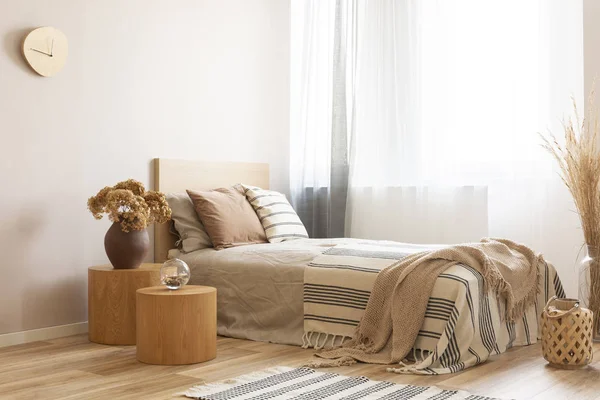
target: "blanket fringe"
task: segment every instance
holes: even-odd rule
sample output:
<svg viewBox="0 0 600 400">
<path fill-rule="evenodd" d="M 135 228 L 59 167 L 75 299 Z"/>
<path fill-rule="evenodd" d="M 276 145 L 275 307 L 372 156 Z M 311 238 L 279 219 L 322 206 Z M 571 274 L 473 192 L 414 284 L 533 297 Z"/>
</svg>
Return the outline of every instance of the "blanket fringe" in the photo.
<svg viewBox="0 0 600 400">
<path fill-rule="evenodd" d="M 432 373 L 431 372 L 427 372 L 427 370 L 419 369 L 413 366 L 408 366 L 406 365 L 399 368 L 396 368 L 390 367 L 386 369 L 387 372 L 391 372 L 399 374 L 406 374 L 425 375 L 432 375 Z"/>
<path fill-rule="evenodd" d="M 336 359 L 312 359 L 303 364 L 302 367 L 315 368 L 324 368 L 333 367 L 348 366 L 358 363 L 354 358 L 348 356 L 344 356 Z"/>
<path fill-rule="evenodd" d="M 414 347 L 413 346 L 412 353 L 412 359 L 416 365 L 417 364 L 424 362 L 427 357 L 429 356 L 429 352 L 426 352 L 422 349 L 418 349 Z"/>
<path fill-rule="evenodd" d="M 427 375 L 431 375 L 435 374 L 430 370 L 426 368 L 422 368 L 421 364 L 424 362 L 425 356 L 423 350 L 418 350 L 413 348 L 413 353 L 414 361 L 410 361 L 406 359 L 398 363 L 398 367 L 390 367 L 386 368 L 386 372 L 391 372 L 399 374 L 406 374 Z M 417 357 L 417 351 L 420 351 L 422 357 Z"/>
<path fill-rule="evenodd" d="M 496 268 L 492 268 L 487 265 L 483 272 L 484 282 L 484 288 L 487 292 L 492 291 L 496 292 L 496 297 L 499 303 L 503 301 L 505 305 L 505 312 L 500 314 L 502 322 L 508 321 L 512 322 L 522 318 L 525 314 L 528 308 L 535 303 L 540 292 L 539 283 L 542 277 L 542 269 L 538 266 L 547 264 L 542 254 L 536 254 L 536 283 L 531 289 L 527 295 L 519 301 L 515 302 L 514 294 L 510 285 Z M 523 249 L 523 253 L 530 251 L 527 247 L 521 244 L 515 243 L 517 247 Z M 480 242 L 487 242 L 493 240 L 502 240 L 498 239 L 483 238 Z M 490 264 L 491 260 L 486 260 L 486 264 Z"/>
<path fill-rule="evenodd" d="M 504 302 L 504 312 L 500 314 L 501 322 L 509 321 L 513 322 L 522 318 L 525 314 L 528 308 L 535 303 L 540 292 L 539 283 L 532 287 L 527 296 L 516 302 L 511 287 L 498 272 L 498 271 L 492 268 L 485 268 L 484 279 L 484 287 L 487 292 L 492 291 L 496 293 L 496 298 L 499 304 Z M 536 282 L 539 282 L 541 278 L 541 271 L 538 266 L 537 271 Z M 545 262 L 542 255 L 539 255 L 537 260 L 538 264 L 544 264 Z"/>
<path fill-rule="evenodd" d="M 343 345 L 346 340 L 350 340 L 352 338 L 347 336 L 328 333 L 320 332 L 315 332 L 311 331 L 309 332 L 305 332 L 302 337 L 302 348 L 306 349 L 309 348 L 313 348 L 316 350 L 321 350 L 326 348 L 331 349 L 339 347 Z"/>
</svg>

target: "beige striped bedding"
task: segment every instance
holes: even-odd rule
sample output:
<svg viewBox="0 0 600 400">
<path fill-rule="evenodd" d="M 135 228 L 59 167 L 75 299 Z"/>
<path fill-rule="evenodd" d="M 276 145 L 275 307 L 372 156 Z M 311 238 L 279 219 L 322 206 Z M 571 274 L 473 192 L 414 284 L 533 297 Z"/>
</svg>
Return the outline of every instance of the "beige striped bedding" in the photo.
<svg viewBox="0 0 600 400">
<path fill-rule="evenodd" d="M 412 362 L 396 366 L 394 372 L 426 374 L 442 374 L 456 372 L 485 361 L 492 355 L 501 353 L 514 346 L 535 343 L 538 337 L 538 314 L 552 295 L 564 296 L 564 292 L 555 270 L 551 265 L 543 263 L 538 298 L 536 304 L 528 308 L 523 318 L 515 322 L 504 322 L 500 316 L 505 315 L 494 295 L 483 292 L 483 278 L 477 270 L 460 264 L 452 267 L 438 277 L 428 303 L 425 319 L 410 357 Z M 341 344 L 345 339 L 353 336 L 354 330 L 361 318 L 378 272 L 407 255 L 428 249 L 432 250 L 441 246 L 419 246 L 404 244 L 383 244 L 372 241 L 334 246 L 314 259 L 304 271 L 304 347 L 322 348 Z"/>
<path fill-rule="evenodd" d="M 366 243 L 389 246 L 402 246 L 402 251 L 417 252 L 437 247 L 343 238 L 339 239 L 303 239 L 235 247 L 223 250 L 205 249 L 185 254 L 175 252 L 171 255 L 179 257 L 190 265 L 192 276 L 189 283 L 216 287 L 218 291 L 217 312 L 219 335 L 266 342 L 299 345 L 306 344 L 305 326 L 315 333 L 311 339 L 313 346 L 320 332 L 331 333 L 328 329 L 331 325 L 323 321 L 319 310 L 312 308 L 313 320 L 304 320 L 304 275 L 309 263 L 317 260 L 321 254 L 337 245 L 362 245 Z M 541 303 L 554 294 L 564 297 L 564 292 L 555 270 L 550 265 L 543 271 L 537 308 L 529 309 L 525 319 L 514 324 L 503 323 L 500 319 L 501 311 L 495 299 L 482 293 L 482 281 L 478 274 L 462 266 L 453 266 L 437 279 L 429 304 L 426 317 L 414 347 L 413 357 L 422 361 L 419 373 L 445 373 L 482 362 L 492 354 L 501 353 L 512 347 L 536 343 L 538 336 L 537 316 L 541 311 Z M 370 289 L 368 285 L 354 289 L 365 291 L 363 295 L 353 299 L 357 304 L 356 314 L 350 318 L 348 328 L 342 327 L 332 333 L 342 336 L 350 335 L 366 304 Z M 341 269 L 339 281 L 335 285 L 343 287 L 347 281 L 344 277 L 352 271 Z M 456 340 L 471 336 L 468 340 Z M 320 343 L 325 340 L 322 333 Z"/>
</svg>

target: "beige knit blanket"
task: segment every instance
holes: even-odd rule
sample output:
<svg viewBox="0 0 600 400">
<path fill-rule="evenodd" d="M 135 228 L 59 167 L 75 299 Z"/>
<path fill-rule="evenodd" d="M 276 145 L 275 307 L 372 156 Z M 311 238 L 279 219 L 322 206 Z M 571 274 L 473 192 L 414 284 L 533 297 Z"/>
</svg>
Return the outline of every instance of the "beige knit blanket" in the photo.
<svg viewBox="0 0 600 400">
<path fill-rule="evenodd" d="M 345 342 L 341 348 L 318 353 L 317 356 L 328 360 L 318 360 L 308 364 L 314 367 L 348 365 L 359 361 L 369 363 L 384 364 L 401 363 L 411 350 L 424 320 L 428 301 L 437 277 L 448 268 L 457 264 L 464 264 L 477 270 L 483 275 L 486 288 L 497 296 L 500 304 L 504 304 L 504 318 L 510 322 L 522 317 L 527 307 L 535 304 L 540 274 L 538 265 L 544 262 L 543 257 L 526 246 L 505 239 L 484 239 L 479 243 L 462 244 L 411 255 L 382 270 L 377 277 L 364 313 L 352 339 Z"/>
</svg>

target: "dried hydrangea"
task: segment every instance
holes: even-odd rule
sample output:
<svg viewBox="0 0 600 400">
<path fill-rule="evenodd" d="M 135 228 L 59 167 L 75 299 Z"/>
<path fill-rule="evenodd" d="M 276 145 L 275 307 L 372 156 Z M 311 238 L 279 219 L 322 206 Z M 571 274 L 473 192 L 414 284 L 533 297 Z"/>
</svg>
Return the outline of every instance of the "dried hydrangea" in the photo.
<svg viewBox="0 0 600 400">
<path fill-rule="evenodd" d="M 164 194 L 154 191 L 150 191 L 146 192 L 143 184 L 135 180 L 131 179 L 118 183 L 112 187 L 106 187 L 99 191 L 97 195 L 88 199 L 88 208 L 96 219 L 101 219 L 104 213 L 108 214 L 111 221 L 120 223 L 122 231 L 127 232 L 134 230 L 144 230 L 149 224 L 156 223 L 163 223 L 171 219 L 171 210 L 167 202 Z"/>
<path fill-rule="evenodd" d="M 107 204 L 107 195 L 114 189 L 110 187 L 105 187 L 99 191 L 97 195 L 89 198 L 87 204 L 88 208 L 96 219 L 102 219 L 102 214 L 106 211 L 104 211 Z"/>
<path fill-rule="evenodd" d="M 150 214 L 151 218 L 150 223 L 163 223 L 168 221 L 171 217 L 172 212 L 166 200 L 166 197 L 163 193 L 155 191 L 147 191 L 143 196 L 144 199 L 150 210 Z"/>
<path fill-rule="evenodd" d="M 143 195 L 146 191 L 144 185 L 140 182 L 136 180 L 132 179 L 131 179 L 117 183 L 113 188 L 114 190 L 121 189 L 129 190 L 134 194 L 139 196 L 143 196 Z"/>
</svg>

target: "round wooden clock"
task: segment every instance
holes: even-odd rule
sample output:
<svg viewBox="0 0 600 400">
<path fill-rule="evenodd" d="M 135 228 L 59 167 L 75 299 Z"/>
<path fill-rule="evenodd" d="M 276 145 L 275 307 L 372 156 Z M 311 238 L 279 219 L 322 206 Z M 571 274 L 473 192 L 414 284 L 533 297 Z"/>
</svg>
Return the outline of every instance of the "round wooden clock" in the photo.
<svg viewBox="0 0 600 400">
<path fill-rule="evenodd" d="M 24 57 L 33 70 L 40 75 L 47 77 L 53 76 L 63 68 L 66 62 L 68 54 L 68 42 L 66 37 L 62 32 L 55 28 L 51 27 L 42 27 L 32 30 L 26 37 L 23 43 L 23 53 Z"/>
</svg>

